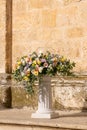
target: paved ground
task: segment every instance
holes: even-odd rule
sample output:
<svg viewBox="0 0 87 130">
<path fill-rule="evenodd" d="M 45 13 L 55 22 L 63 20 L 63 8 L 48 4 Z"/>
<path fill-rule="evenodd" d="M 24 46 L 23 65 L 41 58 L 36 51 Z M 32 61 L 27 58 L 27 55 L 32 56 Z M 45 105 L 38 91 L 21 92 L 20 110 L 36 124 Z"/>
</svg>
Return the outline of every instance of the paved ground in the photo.
<svg viewBox="0 0 87 130">
<path fill-rule="evenodd" d="M 31 116 L 32 111 L 30 111 L 30 110 L 26 108 L 27 109 L 8 109 L 0 110 L 0 124 L 20 124 L 29 125 L 33 126 L 31 125 L 38 126 L 38 125 L 41 126 L 58 127 L 61 128 L 61 127 L 64 128 L 73 128 L 74 130 L 77 129 L 87 130 L 87 112 L 73 111 L 67 112 L 69 111 L 63 112 L 65 111 L 56 111 L 59 113 L 59 117 L 55 119 L 32 119 Z"/>
</svg>

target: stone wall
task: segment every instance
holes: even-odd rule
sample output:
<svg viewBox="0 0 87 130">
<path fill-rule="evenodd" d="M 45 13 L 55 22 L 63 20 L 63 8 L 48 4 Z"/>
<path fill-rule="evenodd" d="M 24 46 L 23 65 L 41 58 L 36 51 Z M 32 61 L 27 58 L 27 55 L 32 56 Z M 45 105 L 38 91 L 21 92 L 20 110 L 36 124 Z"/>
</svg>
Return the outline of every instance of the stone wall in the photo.
<svg viewBox="0 0 87 130">
<path fill-rule="evenodd" d="M 87 57 L 87 8 L 87 0 L 28 0 L 13 0 L 13 67 L 18 56 L 29 54 L 27 53 L 29 53 L 36 50 L 39 47 L 51 48 L 55 50 L 55 52 L 56 52 L 67 57 L 76 62 L 76 66 L 75 70 L 78 71 L 86 71 L 87 65 L 87 61 L 86 63 Z"/>
<path fill-rule="evenodd" d="M 66 109 L 71 110 L 83 110 L 81 111 L 87 110 L 87 75 L 86 77 L 84 76 L 79 76 L 74 78 L 70 77 L 66 78 L 60 77 L 58 79 L 58 76 L 55 80 L 55 84 L 56 83 L 54 88 L 53 89 L 53 96 L 54 106 L 56 109 L 65 110 L 63 109 L 68 110 Z"/>
<path fill-rule="evenodd" d="M 1 72 L 5 73 L 6 72 L 11 72 L 11 68 L 13 63 L 13 68 L 16 61 L 17 57 L 24 55 L 26 55 L 40 47 L 50 48 L 54 50 L 55 52 L 65 56 L 76 62 L 76 66 L 75 71 L 82 72 L 86 72 L 87 66 L 87 26 L 87 0 L 8 0 L 0 0 L 0 17 L 1 15 L 0 24 L 0 73 L 2 76 Z M 87 84 L 87 74 L 84 79 L 84 77 L 72 79 L 57 79 L 55 82 L 55 86 L 53 90 L 53 100 L 54 104 L 53 104 L 56 109 L 87 109 L 87 88 L 86 90 Z M 12 106 L 15 107 L 29 106 L 35 108 L 37 105 L 36 100 L 36 96 L 32 98 L 22 89 L 21 89 L 19 85 L 13 85 L 6 81 L 8 83 L 1 83 L 2 79 L 0 76 L 0 89 L 1 93 L 0 94 L 0 98 L 2 98 L 2 92 L 7 92 L 7 89 L 3 86 L 7 86 L 8 88 L 12 86 L 12 99 Z M 11 11 L 13 11 L 12 16 L 11 15 Z M 0 103 L 4 101 L 2 100 L 1 99 Z M 13 21 L 12 25 L 11 26 L 12 19 Z M 12 3 L 14 5 L 11 5 L 11 1 Z M 13 6 L 13 10 L 11 10 L 12 8 Z M 12 64 L 12 60 L 13 58 L 13 62 Z M 5 74 L 3 77 L 5 78 Z M 30 104 L 34 104 L 33 106 Z M 4 87 L 3 89 L 1 88 Z"/>
<path fill-rule="evenodd" d="M 87 75 L 83 75 L 81 76 L 78 75 L 74 77 L 58 77 L 52 78 L 52 95 L 53 107 L 57 110 L 80 110 L 84 111 L 85 109 L 87 112 Z M 9 107 L 24 108 L 35 109 L 37 108 L 38 90 L 38 85 L 35 85 L 35 92 L 32 96 L 27 93 L 29 92 L 26 92 L 23 85 L 10 80 L 11 78 L 12 77 L 8 74 L 0 74 L 0 109 L 3 108 L 7 107 L 8 109 Z"/>
<path fill-rule="evenodd" d="M 0 72 L 5 72 L 5 47 L 6 43 L 5 40 L 6 26 L 6 0 L 0 0 Z"/>
<path fill-rule="evenodd" d="M 82 75 L 84 76 L 70 77 L 60 77 L 52 78 L 52 91 L 53 107 L 57 110 L 83 110 L 81 111 L 87 110 L 87 76 L 86 76 Z M 35 86 L 35 94 L 32 96 L 29 95 L 23 88 L 23 86 L 18 84 L 18 85 L 13 83 L 12 92 L 12 106 L 15 107 L 21 108 L 22 107 L 26 108 L 27 107 L 31 109 L 36 109 L 37 107 L 37 96 L 38 98 L 37 94 L 38 86 Z"/>
<path fill-rule="evenodd" d="M 13 68 L 17 57 L 24 55 L 26 55 L 31 52 L 34 51 L 39 47 L 52 48 L 55 52 L 65 56 L 76 62 L 76 66 L 75 71 L 86 71 L 87 65 L 86 61 L 87 57 L 87 13 L 86 9 L 87 5 L 87 1 L 85 0 L 28 0 L 8 0 L 0 0 L 0 7 L 1 11 L 0 14 L 1 18 L 0 23 L 0 72 L 11 72 L 11 68 L 12 64 L 11 58 L 13 58 Z M 13 25 L 11 26 L 11 17 L 13 21 Z M 11 40 L 13 37 L 13 45 L 12 45 L 11 44 Z M 13 31 L 11 36 L 11 27 L 12 28 Z M 8 35 L 6 35 L 6 31 L 8 31 Z M 9 50 L 6 50 L 6 46 L 7 48 Z M 11 15 L 10 17 L 12 11 L 12 18 Z M 10 6 L 12 6 L 12 10 Z M 10 45 L 13 46 L 11 48 Z M 5 70 L 8 69 L 10 70 Z M 12 5 L 11 4 L 12 1 Z"/>
<path fill-rule="evenodd" d="M 53 103 L 53 107 L 57 110 L 80 110 L 84 111 L 85 109 L 87 112 L 87 76 L 79 76 L 77 77 L 73 77 L 75 78 L 70 77 L 66 78 L 68 77 L 60 77 L 52 78 L 52 91 Z M 37 92 L 38 86 L 36 86 L 36 90 L 34 96 L 31 97 L 28 93 L 26 93 L 21 86 L 16 84 L 16 85 L 17 86 L 13 85 L 12 90 L 12 106 L 15 107 L 25 107 L 23 108 L 29 107 L 31 109 L 36 109 L 37 107 Z"/>
</svg>

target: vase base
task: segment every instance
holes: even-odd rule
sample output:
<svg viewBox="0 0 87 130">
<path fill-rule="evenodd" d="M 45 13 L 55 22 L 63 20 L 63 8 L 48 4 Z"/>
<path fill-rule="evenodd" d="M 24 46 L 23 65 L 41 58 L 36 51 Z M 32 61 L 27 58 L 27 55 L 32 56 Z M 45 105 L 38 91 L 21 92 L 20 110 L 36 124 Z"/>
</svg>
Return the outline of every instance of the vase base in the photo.
<svg viewBox="0 0 87 130">
<path fill-rule="evenodd" d="M 49 119 L 58 118 L 59 116 L 59 114 L 54 112 L 52 113 L 39 113 L 35 112 L 37 113 L 32 113 L 31 118 L 42 118 Z"/>
</svg>

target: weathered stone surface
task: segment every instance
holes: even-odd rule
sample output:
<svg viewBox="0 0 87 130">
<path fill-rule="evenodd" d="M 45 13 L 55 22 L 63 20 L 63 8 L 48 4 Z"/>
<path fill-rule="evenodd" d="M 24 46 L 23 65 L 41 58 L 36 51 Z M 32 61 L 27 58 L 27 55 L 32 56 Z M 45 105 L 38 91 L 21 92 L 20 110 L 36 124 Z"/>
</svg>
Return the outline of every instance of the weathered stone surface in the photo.
<svg viewBox="0 0 87 130">
<path fill-rule="evenodd" d="M 1 0 L 0 3 L 0 18 L 1 16 L 0 25 L 0 72 L 5 72 L 5 68 L 9 69 L 10 68 L 5 66 L 11 66 L 12 63 L 10 62 L 11 56 L 12 54 L 13 62 L 13 67 L 17 58 L 17 57 L 28 54 L 30 52 L 34 51 L 39 47 L 50 47 L 54 49 L 54 50 L 62 55 L 64 55 L 72 60 L 75 60 L 76 64 L 76 71 L 85 71 L 87 67 L 87 62 L 86 64 L 85 59 L 87 59 L 86 47 L 87 45 L 86 40 L 87 42 L 87 1 L 85 0 L 35 0 L 25 0 L 27 1 L 21 0 L 14 0 L 13 3 L 13 10 L 12 14 L 13 14 L 12 18 L 13 22 L 12 29 L 13 27 L 13 36 L 9 35 L 9 30 L 7 38 L 5 38 L 6 32 L 6 0 Z M 11 55 L 11 47 L 8 48 L 10 49 L 6 49 L 8 40 L 9 45 L 13 37 L 13 43 L 12 48 L 13 52 Z M 10 35 L 11 33 L 11 29 L 9 29 L 9 27 L 11 28 L 10 24 L 7 25 L 8 29 L 10 30 Z M 5 62 L 5 58 L 7 58 L 6 60 Z M 64 4 L 61 3 L 63 2 Z M 7 20 L 8 22 L 8 17 Z"/>
<path fill-rule="evenodd" d="M 74 2 L 80 2 L 82 0 L 64 0 L 64 4 L 66 5 Z"/>
<path fill-rule="evenodd" d="M 33 111 L 28 109 L 11 109 L 7 110 L 4 110 L 0 111 L 0 129 L 3 130 L 13 130 L 11 129 L 16 130 L 45 130 L 43 129 L 48 130 L 87 130 L 87 112 L 75 111 L 57 111 L 58 115 L 59 113 L 59 118 L 49 119 L 51 120 L 47 119 L 41 119 L 37 118 L 35 119 L 31 118 L 31 115 Z"/>
<path fill-rule="evenodd" d="M 29 3 L 30 8 L 37 8 L 50 7 L 51 5 L 52 0 L 35 0 L 37 1 L 33 0 L 30 0 Z"/>
<path fill-rule="evenodd" d="M 5 25 L 6 18 L 5 16 L 6 14 L 6 7 L 5 9 L 6 0 L 1 0 L 0 3 L 0 11 L 1 9 L 0 14 L 0 72 L 5 72 L 5 44 L 6 46 L 5 41 L 5 32 L 6 28 L 5 30 L 6 23 Z"/>
<path fill-rule="evenodd" d="M 33 95 L 30 95 L 24 90 L 22 85 L 17 85 L 16 83 L 16 86 L 12 86 L 12 105 L 13 107 L 22 108 L 27 108 L 28 107 L 30 109 L 36 109 L 37 105 L 37 96 L 36 92 L 33 97 Z"/>
<path fill-rule="evenodd" d="M 45 27 L 56 27 L 56 13 L 57 13 L 56 9 L 51 9 L 47 10 L 42 10 L 42 26 Z"/>
<path fill-rule="evenodd" d="M 86 100 L 87 96 L 86 97 L 87 89 L 87 84 L 85 79 L 78 77 L 80 78 L 76 78 L 72 79 L 74 78 L 66 79 L 67 78 L 63 79 L 65 78 L 56 79 L 56 83 L 55 81 L 56 84 L 54 90 L 54 100 L 55 98 L 54 102 L 54 106 L 59 109 L 80 109 L 84 110 L 85 108 L 87 111 L 87 98 Z"/>
<path fill-rule="evenodd" d="M 0 109 L 3 108 L 11 108 L 12 106 L 12 97 L 11 84 L 11 75 L 10 74 L 6 74 L 2 73 L 1 75 L 0 73 Z"/>
<path fill-rule="evenodd" d="M 53 101 L 53 105 L 56 110 L 87 110 L 87 77 L 85 76 L 80 76 L 75 78 L 69 77 L 70 78 L 64 77 L 66 78 L 60 77 L 59 78 L 57 77 L 52 79 L 52 93 Z M 36 85 L 35 90 L 35 94 L 32 96 L 31 96 L 24 90 L 22 85 L 21 84 L 17 84 L 13 83 L 12 88 L 12 106 L 15 107 L 21 108 L 22 107 L 29 107 L 31 109 L 36 109 L 37 107 L 37 91 L 38 87 Z"/>
<path fill-rule="evenodd" d="M 36 49 L 40 47 L 44 47 L 48 48 L 50 47 L 55 50 L 55 52 L 62 54 L 60 55 L 65 55 L 65 57 L 67 57 L 76 62 L 76 66 L 75 71 L 85 71 L 87 65 L 84 59 L 84 55 L 86 60 L 87 57 L 86 50 L 87 33 L 86 28 L 87 22 L 86 17 L 87 19 L 87 13 L 86 9 L 87 5 L 87 1 L 85 0 L 62 0 L 64 1 L 57 0 L 59 1 L 50 0 L 44 1 L 46 0 L 39 0 L 33 1 L 35 0 L 25 1 L 21 0 L 23 1 L 18 0 L 13 2 L 13 67 L 17 58 L 23 55 L 28 55 L 28 53 L 36 50 Z M 62 1 L 65 4 L 61 4 Z"/>
<path fill-rule="evenodd" d="M 5 38 L 4 34 L 0 34 L 0 73 L 5 72 L 5 44 L 6 46 L 5 42 Z"/>
<path fill-rule="evenodd" d="M 78 37 L 76 38 L 81 37 L 83 36 L 83 29 L 81 28 L 75 28 L 77 27 L 73 28 L 67 30 L 67 34 L 69 38 L 75 38 Z"/>
<path fill-rule="evenodd" d="M 57 110 L 87 110 L 87 74 L 85 73 L 84 72 L 80 77 L 78 73 L 77 77 L 58 77 L 52 78 L 52 91 L 53 103 L 53 107 Z M 35 86 L 35 94 L 31 96 L 24 90 L 24 86 L 22 84 L 14 82 L 15 81 L 11 82 L 11 76 L 8 74 L 4 74 L 0 75 L 0 108 L 11 107 L 12 105 L 13 109 L 15 107 L 19 108 L 23 108 L 36 109 L 37 107 L 37 102 L 38 96 L 37 94 L 38 90 L 38 86 Z"/>
<path fill-rule="evenodd" d="M 11 106 L 12 102 L 12 98 L 11 91 L 11 86 L 3 85 L 4 86 L 0 86 L 0 108 L 11 108 L 12 104 Z"/>
</svg>

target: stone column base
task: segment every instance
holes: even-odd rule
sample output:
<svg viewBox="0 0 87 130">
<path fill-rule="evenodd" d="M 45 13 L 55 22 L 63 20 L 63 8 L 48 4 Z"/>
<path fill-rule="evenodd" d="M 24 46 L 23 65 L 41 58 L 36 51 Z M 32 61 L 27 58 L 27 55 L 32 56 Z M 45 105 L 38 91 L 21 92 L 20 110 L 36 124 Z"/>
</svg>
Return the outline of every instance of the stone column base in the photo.
<svg viewBox="0 0 87 130">
<path fill-rule="evenodd" d="M 31 118 L 42 118 L 49 119 L 58 118 L 59 116 L 59 114 L 54 112 L 50 113 L 41 113 L 35 112 L 37 113 L 32 113 Z"/>
</svg>

